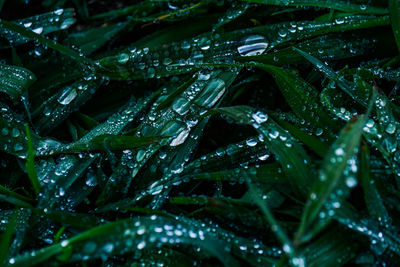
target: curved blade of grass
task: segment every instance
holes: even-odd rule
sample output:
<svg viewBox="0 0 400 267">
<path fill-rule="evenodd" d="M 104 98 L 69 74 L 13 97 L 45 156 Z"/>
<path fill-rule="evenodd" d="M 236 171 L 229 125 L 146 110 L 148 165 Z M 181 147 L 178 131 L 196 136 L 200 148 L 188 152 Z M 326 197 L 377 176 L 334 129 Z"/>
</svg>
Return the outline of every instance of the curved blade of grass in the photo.
<svg viewBox="0 0 400 267">
<path fill-rule="evenodd" d="M 29 87 L 36 79 L 35 75 L 30 71 L 26 69 L 21 67 L 13 66 L 2 64 L 0 64 L 0 91 L 5 93 L 9 95 L 12 99 L 16 99 L 20 97 Z"/>
<path fill-rule="evenodd" d="M 75 22 L 74 15 L 75 15 L 74 10 L 70 8 L 64 9 L 58 9 L 54 11 L 42 14 L 27 18 L 17 20 L 12 22 L 12 23 L 16 24 L 36 33 L 45 35 L 49 33 L 69 28 Z M 10 44 L 15 45 L 19 45 L 27 42 L 31 39 L 12 31 L 5 29 L 0 29 L 0 35 L 8 40 Z M 2 44 L 3 47 L 7 46 L 6 44 Z"/>
<path fill-rule="evenodd" d="M 400 52 L 400 6 L 399 1 L 395 0 L 389 0 L 389 7 L 391 23 L 392 28 L 397 46 Z"/>
<path fill-rule="evenodd" d="M 356 209 L 349 205 L 344 205 L 338 212 L 335 216 L 335 220 L 336 220 L 341 224 L 354 231 L 358 233 L 368 237 L 371 241 L 371 248 L 381 252 L 377 253 L 381 253 L 388 249 L 398 255 L 400 255 L 400 237 L 397 232 L 391 226 L 385 227 L 379 227 L 379 222 L 376 221 L 370 218 L 363 218 Z"/>
<path fill-rule="evenodd" d="M 294 191 L 303 196 L 306 189 L 306 185 L 312 182 L 309 165 L 311 160 L 300 144 L 292 136 L 265 114 L 261 112 L 257 112 L 253 109 L 247 106 L 235 106 L 233 107 L 220 108 L 212 111 L 213 112 L 221 113 L 227 115 L 240 123 L 252 125 L 259 132 L 264 136 L 264 141 L 269 149 L 276 155 L 277 160 L 281 165 L 289 182 L 292 186 Z"/>
<path fill-rule="evenodd" d="M 97 70 L 103 75 L 115 80 L 138 79 L 169 76 L 175 74 L 186 73 L 190 71 L 198 69 L 202 63 L 209 61 L 213 64 L 226 63 L 226 56 L 230 55 L 237 60 L 244 61 L 252 61 L 259 56 L 241 56 L 239 51 L 245 44 L 247 39 L 255 35 L 259 37 L 261 43 L 265 48 L 267 52 L 272 51 L 276 47 L 287 43 L 293 40 L 297 41 L 325 34 L 381 26 L 389 24 L 389 16 L 381 17 L 350 16 L 342 21 L 336 22 L 324 22 L 304 21 L 288 23 L 281 23 L 228 32 L 221 35 L 216 38 L 209 33 L 203 34 L 193 38 L 170 44 L 163 46 L 139 49 L 135 47 L 128 48 L 123 51 L 119 51 L 116 55 L 107 56 L 98 60 L 98 64 L 104 68 Z M 167 53 L 168 57 L 155 66 L 150 63 L 158 60 L 158 55 Z"/>
<path fill-rule="evenodd" d="M 353 92 L 358 89 L 356 88 L 349 83 L 343 76 L 339 76 L 330 68 L 325 64 L 323 63 L 318 59 L 300 50 L 301 49 L 293 48 L 297 51 L 302 55 L 309 61 L 316 66 L 317 69 L 324 73 L 324 75 L 328 78 L 336 81 L 341 89 L 359 103 L 364 106 L 367 107 L 367 105 L 368 101 L 359 97 L 356 92 Z"/>
<path fill-rule="evenodd" d="M 85 152 L 109 151 L 118 150 L 132 149 L 154 143 L 155 143 L 166 137 L 154 136 L 139 137 L 133 136 L 127 136 L 108 134 L 105 134 L 97 136 L 90 140 L 79 140 L 70 144 L 65 145 L 57 143 L 53 146 L 49 146 L 44 148 L 40 147 L 41 143 L 39 142 L 39 152 L 38 156 L 51 156 L 59 154 L 65 154 Z"/>
<path fill-rule="evenodd" d="M 330 117 L 322 108 L 318 103 L 318 92 L 309 84 L 300 77 L 291 71 L 268 65 L 258 67 L 271 73 L 279 87 L 286 100 L 296 115 L 304 119 L 311 124 L 324 129 L 337 129 L 337 123 L 333 121 Z"/>
<path fill-rule="evenodd" d="M 160 97 L 157 104 L 149 113 L 146 118 L 139 127 L 138 132 L 145 136 L 153 136 L 157 135 L 170 136 L 172 140 L 165 140 L 155 145 L 151 145 L 146 149 L 142 149 L 130 152 L 123 155 L 121 162 L 112 175 L 97 202 L 99 204 L 108 202 L 112 198 L 120 197 L 120 194 L 127 194 L 130 185 L 133 178 L 137 175 L 139 171 L 156 152 L 163 146 L 168 144 L 172 148 L 180 146 L 185 147 L 189 135 L 196 127 L 199 123 L 200 116 L 208 110 L 216 105 L 226 93 L 227 89 L 233 81 L 237 74 L 237 71 L 224 71 L 218 70 L 212 71 L 199 72 L 196 79 L 189 85 L 183 90 L 183 88 L 178 88 L 178 93 L 175 89 L 171 95 L 176 96 L 173 102 L 169 106 L 159 111 L 158 105 L 165 105 L 173 100 L 168 97 Z M 137 182 L 137 187 L 146 187 L 150 185 L 152 181 L 147 180 L 142 182 Z M 176 169 L 182 162 L 171 163 L 168 172 Z M 131 174 L 129 178 L 126 177 L 126 172 Z M 193 147 L 189 145 L 189 150 Z M 192 118 L 189 120 L 184 118 Z"/>
<path fill-rule="evenodd" d="M 357 242 L 356 237 L 349 238 L 352 232 L 346 231 L 346 239 L 342 236 L 338 236 L 338 231 L 341 231 L 340 228 L 334 226 L 330 229 L 311 244 L 306 246 L 303 251 L 306 259 L 307 266 L 311 266 L 315 267 L 320 266 L 327 266 L 334 267 L 338 265 L 338 263 L 345 264 L 355 257 L 357 252 L 359 248 L 359 242 Z"/>
<path fill-rule="evenodd" d="M 33 147 L 31 135 L 28 124 L 26 124 L 25 127 L 28 145 L 28 153 L 26 161 L 26 167 L 27 173 L 33 187 L 35 193 L 38 194 L 40 190 L 40 185 L 37 174 L 35 168 L 34 161 L 35 153 Z"/>
<path fill-rule="evenodd" d="M 25 38 L 37 41 L 61 53 L 62 54 L 67 56 L 75 60 L 80 63 L 83 63 L 93 65 L 92 60 L 86 58 L 81 55 L 73 50 L 62 45 L 57 43 L 57 42 L 44 37 L 37 33 L 27 29 L 24 27 L 1 19 L 0 24 L 0 30 L 4 30 L 12 32 L 20 35 Z"/>
<path fill-rule="evenodd" d="M 39 204 L 40 207 L 51 207 L 58 200 L 50 196 L 55 194 L 60 196 L 60 187 L 62 192 L 66 192 L 70 187 L 94 161 L 98 157 L 98 153 L 93 156 L 83 156 L 83 158 L 79 158 L 78 156 L 68 155 L 62 158 L 63 159 L 58 165 L 54 165 L 45 163 L 42 173 L 39 177 L 41 182 L 54 180 L 54 183 L 47 183 Z M 125 108 L 109 117 L 107 121 L 99 125 L 93 129 L 78 141 L 79 142 L 85 143 L 89 142 L 98 136 L 106 134 L 118 134 L 137 116 L 158 93 L 155 93 L 149 97 L 141 100 L 135 105 L 133 105 L 130 100 Z"/>
<path fill-rule="evenodd" d="M 384 8 L 376 7 L 364 4 L 360 4 L 352 3 L 347 1 L 335 0 L 326 0 L 322 1 L 318 0 L 290 0 L 286 1 L 276 0 L 240 0 L 244 2 L 272 5 L 283 6 L 287 7 L 288 6 L 292 6 L 296 7 L 301 6 L 315 7 L 324 8 L 334 9 L 340 11 L 350 13 L 383 15 L 388 13 L 388 10 Z"/>
<path fill-rule="evenodd" d="M 342 174 L 351 163 L 352 158 L 356 154 L 366 120 L 366 116 L 362 116 L 362 117 L 349 123 L 342 131 L 339 137 L 330 148 L 324 159 L 323 164 L 318 175 L 319 179 L 315 181 L 310 192 L 309 198 L 306 204 L 303 212 L 301 222 L 296 237 L 298 241 L 302 240 L 302 236 L 316 219 L 322 209 L 327 206 L 332 209 L 338 206 L 340 207 L 340 199 L 346 194 L 346 185 L 350 188 L 354 187 L 356 182 L 354 174 L 350 172 L 346 175 Z M 341 187 L 342 194 L 340 196 L 334 191 Z M 331 201 L 330 197 L 333 192 L 335 196 Z M 342 184 L 346 184 L 343 188 Z M 335 204 L 337 201 L 339 204 Z"/>
<path fill-rule="evenodd" d="M 25 138 L 25 128 L 24 123 L 20 117 L 9 107 L 2 103 L 0 103 L 0 140 L 1 144 L 0 149 L 9 154 L 16 156 L 20 158 L 26 158 L 28 149 L 28 144 Z M 31 134 L 32 142 L 35 146 L 40 138 L 35 134 Z"/>
<path fill-rule="evenodd" d="M 223 249 L 228 245 L 214 236 L 216 235 L 204 228 L 196 228 L 183 222 L 178 220 L 160 217 L 154 215 L 150 217 L 141 217 L 113 222 L 96 227 L 57 244 L 39 250 L 32 254 L 30 253 L 20 255 L 12 259 L 14 262 L 14 266 L 30 266 L 41 263 L 55 256 L 61 257 L 65 261 L 73 262 L 85 259 L 106 258 L 112 255 L 120 255 L 132 251 L 152 248 L 163 245 L 171 240 L 179 239 L 179 243 L 195 246 L 199 246 L 209 254 L 215 256 L 223 263 L 227 266 L 238 266 L 237 262 Z M 119 242 L 122 238 L 125 242 Z"/>
<path fill-rule="evenodd" d="M 35 124 L 42 134 L 46 134 L 56 127 L 67 118 L 70 114 L 78 109 L 82 105 L 92 97 L 94 92 L 100 87 L 103 82 L 101 79 L 97 79 L 92 76 L 90 80 L 80 79 L 72 84 L 61 87 L 59 91 L 44 102 L 38 109 L 33 111 L 33 115 Z"/>
<path fill-rule="evenodd" d="M 3 266 L 7 265 L 7 256 L 12 239 L 12 236 L 15 230 L 16 223 L 18 215 L 18 213 L 14 212 L 8 223 L 6 231 L 1 235 L 0 242 L 0 262 Z"/>
<path fill-rule="evenodd" d="M 118 23 L 110 25 L 102 26 L 97 28 L 93 28 L 83 32 L 73 33 L 68 36 L 66 42 L 79 47 L 81 52 L 87 55 L 91 54 L 102 47 L 108 42 L 114 38 L 119 34 L 126 28 L 128 24 L 124 22 L 125 23 Z"/>
<path fill-rule="evenodd" d="M 361 163 L 360 176 L 361 184 L 363 188 L 364 192 L 364 199 L 368 210 L 371 216 L 373 216 L 377 219 L 382 220 L 385 222 L 388 221 L 389 217 L 388 213 L 384 204 L 383 200 L 378 191 L 371 173 L 370 168 L 370 154 L 368 146 L 364 144 L 361 149 Z"/>
<path fill-rule="evenodd" d="M 247 186 L 248 184 L 250 194 L 253 198 L 255 203 L 259 206 L 263 213 L 266 220 L 270 225 L 271 228 L 275 234 L 278 240 L 282 243 L 283 249 L 283 250 L 291 259 L 295 257 L 298 257 L 298 254 L 293 246 L 291 241 L 283 230 L 278 223 L 270 210 L 266 205 L 265 203 L 260 197 L 258 193 L 253 186 L 248 178 L 247 179 Z"/>
<path fill-rule="evenodd" d="M 325 142 L 323 142 L 317 138 L 303 131 L 292 124 L 286 121 L 278 119 L 278 123 L 284 128 L 289 131 L 292 135 L 298 139 L 308 147 L 314 152 L 321 157 L 324 157 L 329 147 Z M 317 129 L 318 132 L 321 129 Z"/>
</svg>

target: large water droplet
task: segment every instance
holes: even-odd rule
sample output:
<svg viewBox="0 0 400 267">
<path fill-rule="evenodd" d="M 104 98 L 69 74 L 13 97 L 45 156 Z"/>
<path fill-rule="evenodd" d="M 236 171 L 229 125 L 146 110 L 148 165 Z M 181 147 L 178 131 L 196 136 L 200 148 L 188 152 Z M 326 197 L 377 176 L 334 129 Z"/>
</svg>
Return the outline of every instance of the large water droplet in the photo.
<svg viewBox="0 0 400 267">
<path fill-rule="evenodd" d="M 264 37 L 260 35 L 254 35 L 249 37 L 244 41 L 244 45 L 238 47 L 238 51 L 241 56 L 253 56 L 260 55 L 265 52 L 265 51 L 268 47 L 268 43 Z"/>
<path fill-rule="evenodd" d="M 58 15 L 62 15 L 64 11 L 63 9 L 57 9 L 59 10 L 55 10 L 54 13 L 54 14 Z"/>
<path fill-rule="evenodd" d="M 61 29 L 65 29 L 67 28 L 74 23 L 75 23 L 75 19 L 73 18 L 69 18 L 65 19 L 61 24 L 60 27 Z"/>
<path fill-rule="evenodd" d="M 41 34 L 43 31 L 43 27 L 38 27 L 40 28 L 33 29 L 32 31 L 38 34 Z"/>
<path fill-rule="evenodd" d="M 252 114 L 252 118 L 254 119 L 256 123 L 260 124 L 263 123 L 268 120 L 268 115 L 263 113 L 264 112 L 258 111 L 256 113 Z"/>
<path fill-rule="evenodd" d="M 119 55 L 118 61 L 120 64 L 124 64 L 128 62 L 129 60 L 129 55 L 125 53 L 123 53 Z"/>
<path fill-rule="evenodd" d="M 73 88 L 68 87 L 64 89 L 64 90 L 58 99 L 58 102 L 63 105 L 67 105 L 73 101 L 76 98 L 77 94 L 76 90 Z"/>
</svg>

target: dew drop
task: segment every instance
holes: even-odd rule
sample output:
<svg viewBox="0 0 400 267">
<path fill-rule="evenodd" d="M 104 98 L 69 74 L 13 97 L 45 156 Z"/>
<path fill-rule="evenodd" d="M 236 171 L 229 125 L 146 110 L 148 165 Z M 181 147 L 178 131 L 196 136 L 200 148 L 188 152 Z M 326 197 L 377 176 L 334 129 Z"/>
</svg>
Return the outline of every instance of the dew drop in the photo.
<svg viewBox="0 0 400 267">
<path fill-rule="evenodd" d="M 41 34 L 43 31 L 43 27 L 38 27 L 40 28 L 33 29 L 32 31 L 38 34 Z"/>
<path fill-rule="evenodd" d="M 75 99 L 77 95 L 77 91 L 74 88 L 68 87 L 64 89 L 64 90 L 60 96 L 57 100 L 60 104 L 64 105 L 68 105 L 70 103 Z"/>
<path fill-rule="evenodd" d="M 140 250 L 144 248 L 146 246 L 146 242 L 144 241 L 142 241 L 138 243 L 137 248 Z"/>
<path fill-rule="evenodd" d="M 264 112 L 258 111 L 256 113 L 252 114 L 252 118 L 254 119 L 256 123 L 260 124 L 266 122 L 268 119 L 268 115 L 263 113 Z"/>
<path fill-rule="evenodd" d="M 389 123 L 386 128 L 385 131 L 390 134 L 394 134 L 396 130 L 396 126 L 394 124 L 390 123 Z"/>
<path fill-rule="evenodd" d="M 75 23 L 75 19 L 73 18 L 69 18 L 65 19 L 62 23 L 61 22 L 60 29 L 65 29 L 67 28 L 74 23 Z"/>
<path fill-rule="evenodd" d="M 336 154 L 334 155 L 340 156 L 344 155 L 344 151 L 343 148 L 339 147 L 340 148 L 335 149 L 334 153 Z"/>
<path fill-rule="evenodd" d="M 129 60 L 129 55 L 125 53 L 121 53 L 123 54 L 120 54 L 118 59 L 118 63 L 122 64 L 126 64 Z"/>
<path fill-rule="evenodd" d="M 23 150 L 23 145 L 19 143 L 16 143 L 14 146 L 14 151 L 17 151 L 15 152 Z"/>
<path fill-rule="evenodd" d="M 62 15 L 64 11 L 63 9 L 57 9 L 59 10 L 55 10 L 54 13 L 54 14 L 58 15 Z"/>
<path fill-rule="evenodd" d="M 350 188 L 354 188 L 357 184 L 357 181 L 355 177 L 353 176 L 349 176 L 348 178 L 347 176 L 345 183 L 346 181 L 346 185 Z"/>
<path fill-rule="evenodd" d="M 259 35 L 252 35 L 254 36 L 250 36 L 244 41 L 244 45 L 238 47 L 238 51 L 241 56 L 254 56 L 263 54 L 268 47 L 269 44 L 263 36 Z"/>
<path fill-rule="evenodd" d="M 20 131 L 16 128 L 13 128 L 11 132 L 11 136 L 15 138 L 19 136 L 20 135 Z"/>
</svg>

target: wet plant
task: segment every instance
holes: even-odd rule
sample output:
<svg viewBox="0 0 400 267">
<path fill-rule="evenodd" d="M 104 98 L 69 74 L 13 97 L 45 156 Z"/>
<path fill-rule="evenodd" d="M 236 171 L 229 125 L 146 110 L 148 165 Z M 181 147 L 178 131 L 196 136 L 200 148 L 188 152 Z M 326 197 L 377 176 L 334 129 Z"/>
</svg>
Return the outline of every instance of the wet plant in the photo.
<svg viewBox="0 0 400 267">
<path fill-rule="evenodd" d="M 400 2 L 396 0 L 153 0 L 149 1 L 53 0 L 0 0 L 0 235 L 0 266 L 382 266 L 398 266 L 400 261 L 400 48 Z"/>
</svg>

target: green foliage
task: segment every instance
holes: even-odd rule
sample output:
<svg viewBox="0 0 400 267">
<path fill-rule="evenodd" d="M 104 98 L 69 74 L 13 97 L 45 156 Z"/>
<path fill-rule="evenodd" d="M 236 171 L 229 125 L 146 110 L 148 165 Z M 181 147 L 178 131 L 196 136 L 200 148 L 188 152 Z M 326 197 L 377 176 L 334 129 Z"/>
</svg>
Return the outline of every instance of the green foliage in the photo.
<svg viewBox="0 0 400 267">
<path fill-rule="evenodd" d="M 400 96 L 400 5 L 398 0 L 189 0 L 114 1 L 60 0 L 28 1 L 0 1 L 0 176 L 0 266 L 367 266 L 397 266 L 400 261 Z"/>
</svg>

